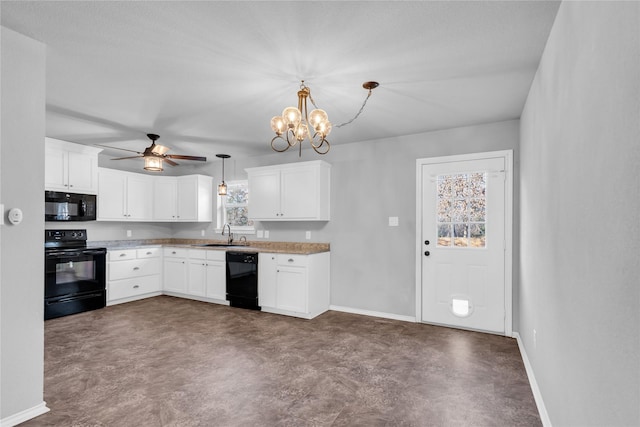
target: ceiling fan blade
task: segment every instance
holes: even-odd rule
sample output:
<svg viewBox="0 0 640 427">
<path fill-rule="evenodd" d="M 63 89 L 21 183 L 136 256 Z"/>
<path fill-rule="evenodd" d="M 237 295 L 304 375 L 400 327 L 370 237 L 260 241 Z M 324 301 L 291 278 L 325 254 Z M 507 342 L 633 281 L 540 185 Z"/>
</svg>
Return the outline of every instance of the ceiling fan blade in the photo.
<svg viewBox="0 0 640 427">
<path fill-rule="evenodd" d="M 118 150 L 131 152 L 136 153 L 141 155 L 144 153 L 138 151 L 121 148 L 109 146 L 98 144 L 93 144 L 96 146 L 102 147 L 110 149 L 114 149 Z"/>
<path fill-rule="evenodd" d="M 140 155 L 139 155 L 137 156 L 124 157 L 118 158 L 114 158 L 110 160 L 120 160 L 127 159 L 140 158 L 144 156 Z"/>
<path fill-rule="evenodd" d="M 187 160 L 204 161 L 206 161 L 206 158 L 207 157 L 182 155 L 173 154 L 171 155 L 166 155 L 163 157 L 167 158 Z"/>
<path fill-rule="evenodd" d="M 168 150 L 169 152 L 170 148 L 162 145 L 154 144 L 151 146 L 153 147 L 151 151 L 155 154 L 160 155 L 164 155 Z"/>
<path fill-rule="evenodd" d="M 167 158 L 164 158 L 164 162 L 172 166 L 176 166 L 179 164 Z"/>
</svg>

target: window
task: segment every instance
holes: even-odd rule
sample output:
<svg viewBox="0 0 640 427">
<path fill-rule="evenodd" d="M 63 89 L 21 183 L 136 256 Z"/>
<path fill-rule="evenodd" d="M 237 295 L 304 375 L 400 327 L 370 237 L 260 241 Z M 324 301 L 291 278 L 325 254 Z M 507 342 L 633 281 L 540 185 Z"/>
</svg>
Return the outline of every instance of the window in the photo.
<svg viewBox="0 0 640 427">
<path fill-rule="evenodd" d="M 486 173 L 481 172 L 477 173 L 446 175 L 437 176 L 437 225 L 438 247 L 465 247 L 482 248 L 486 247 L 486 190 L 487 184 Z"/>
<path fill-rule="evenodd" d="M 248 199 L 249 195 L 248 188 L 248 181 L 231 181 L 227 183 L 227 196 L 217 196 L 217 209 L 218 229 L 221 229 L 227 223 L 231 226 L 232 232 L 249 233 L 254 233 L 253 221 L 248 218 Z"/>
</svg>

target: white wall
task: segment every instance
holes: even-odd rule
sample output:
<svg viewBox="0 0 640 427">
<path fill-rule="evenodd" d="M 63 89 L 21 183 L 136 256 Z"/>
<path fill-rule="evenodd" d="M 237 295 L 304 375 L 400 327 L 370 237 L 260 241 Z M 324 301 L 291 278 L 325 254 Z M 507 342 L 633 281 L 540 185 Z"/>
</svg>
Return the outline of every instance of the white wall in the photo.
<svg viewBox="0 0 640 427">
<path fill-rule="evenodd" d="M 243 168 L 257 166 L 320 159 L 332 164 L 331 209 L 331 222 L 265 222 L 257 224 L 258 228 L 269 230 L 271 241 L 305 241 L 305 231 L 311 231 L 312 241 L 331 243 L 331 304 L 410 317 L 415 317 L 415 236 L 416 188 L 415 161 L 419 158 L 508 149 L 512 149 L 517 163 L 518 155 L 519 122 L 514 120 L 504 122 L 446 130 L 402 137 L 333 146 L 326 156 L 316 155 L 308 145 L 303 147 L 303 157 L 299 160 L 297 151 L 240 159 L 233 157 L 225 165 L 226 180 L 247 178 Z M 196 238 L 200 236 L 201 225 L 174 225 L 174 236 Z M 215 183 L 221 179 L 219 161 L 202 167 L 201 172 L 214 176 Z M 400 227 L 388 227 L 388 216 L 399 216 Z M 339 132 L 334 132 L 331 139 L 339 139 Z M 208 236 L 213 237 L 212 229 L 207 230 Z M 358 126 L 357 120 L 350 126 Z"/>
<path fill-rule="evenodd" d="M 553 426 L 622 425 L 640 425 L 640 247 L 639 243 L 640 188 L 640 2 L 562 2 L 521 119 L 521 214 L 520 332 Z M 533 329 L 537 331 L 537 345 L 533 340 Z"/>
<path fill-rule="evenodd" d="M 36 416 L 43 408 L 43 382 L 44 326 L 43 316 L 44 274 L 43 251 L 44 223 L 43 219 L 45 104 L 45 46 L 7 29 L 1 27 L 1 95 L 0 198 L 6 209 L 21 208 L 24 213 L 24 222 L 18 226 L 6 225 L 0 227 L 1 240 L 0 245 L 1 260 L 0 267 L 0 419 L 4 420 L 17 413 L 34 409 Z"/>
</svg>

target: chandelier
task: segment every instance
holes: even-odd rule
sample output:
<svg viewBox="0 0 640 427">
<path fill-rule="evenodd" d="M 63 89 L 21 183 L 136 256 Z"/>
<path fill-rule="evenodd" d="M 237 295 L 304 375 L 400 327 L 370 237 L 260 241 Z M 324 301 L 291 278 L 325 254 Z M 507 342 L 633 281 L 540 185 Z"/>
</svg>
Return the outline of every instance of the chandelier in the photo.
<svg viewBox="0 0 640 427">
<path fill-rule="evenodd" d="M 276 116 L 271 119 L 271 128 L 277 134 L 271 141 L 271 146 L 274 151 L 283 152 L 299 144 L 299 155 L 301 157 L 302 143 L 306 138 L 316 153 L 325 155 L 330 149 L 330 144 L 326 137 L 331 131 L 333 127 L 325 111 L 317 107 L 311 95 L 311 92 L 302 79 L 298 93 L 298 107 L 286 107 L 280 116 Z M 371 81 L 363 83 L 363 88 L 368 89 L 368 94 L 357 114 L 350 120 L 335 127 L 341 127 L 354 121 L 362 112 L 373 90 L 380 85 L 376 82 Z M 308 114 L 307 104 L 307 98 L 315 108 Z"/>
</svg>

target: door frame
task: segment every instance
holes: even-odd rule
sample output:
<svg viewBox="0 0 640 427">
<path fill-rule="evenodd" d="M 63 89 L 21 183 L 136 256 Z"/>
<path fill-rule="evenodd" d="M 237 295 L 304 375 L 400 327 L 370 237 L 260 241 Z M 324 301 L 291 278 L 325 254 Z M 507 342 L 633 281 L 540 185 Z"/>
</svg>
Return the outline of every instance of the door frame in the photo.
<svg viewBox="0 0 640 427">
<path fill-rule="evenodd" d="M 422 316 L 422 222 L 423 215 L 422 208 L 423 179 L 422 170 L 423 165 L 486 159 L 499 157 L 505 160 L 505 221 L 504 264 L 504 286 L 505 330 L 504 335 L 509 337 L 513 335 L 513 254 L 513 149 L 496 151 L 416 159 L 416 246 L 415 250 L 416 282 L 416 322 L 424 323 Z"/>
</svg>

